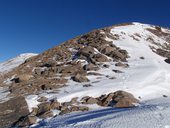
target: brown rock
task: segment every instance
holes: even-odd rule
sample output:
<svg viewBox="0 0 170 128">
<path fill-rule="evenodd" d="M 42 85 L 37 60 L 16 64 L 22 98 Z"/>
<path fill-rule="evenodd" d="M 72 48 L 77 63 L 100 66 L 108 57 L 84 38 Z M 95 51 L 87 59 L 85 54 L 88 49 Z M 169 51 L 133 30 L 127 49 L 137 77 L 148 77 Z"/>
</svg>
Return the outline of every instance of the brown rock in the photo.
<svg viewBox="0 0 170 128">
<path fill-rule="evenodd" d="M 116 73 L 124 73 L 122 71 L 113 69 L 112 71 Z"/>
<path fill-rule="evenodd" d="M 63 110 L 58 114 L 61 115 L 66 114 L 71 112 L 69 108 L 67 108 Z"/>
<path fill-rule="evenodd" d="M 84 100 L 84 104 L 97 104 L 98 100 L 92 97 L 90 97 Z"/>
<path fill-rule="evenodd" d="M 135 103 L 138 101 L 133 99 L 127 98 L 123 98 L 119 100 L 114 106 L 114 107 L 121 108 L 134 107 L 135 106 L 134 102 Z"/>
<path fill-rule="evenodd" d="M 84 82 L 89 82 L 89 80 L 86 76 L 78 74 L 76 75 L 73 77 L 72 76 L 72 80 L 76 81 L 77 82 L 81 82 L 79 83 Z"/>
<path fill-rule="evenodd" d="M 41 102 L 45 102 L 49 99 L 43 96 L 41 97 L 36 101 Z"/>
<path fill-rule="evenodd" d="M 48 117 L 53 117 L 53 112 L 51 111 L 46 111 L 46 112 L 40 115 L 39 117 L 43 119 L 50 118 Z"/>
<path fill-rule="evenodd" d="M 131 94 L 127 92 L 123 91 L 116 91 L 118 92 L 114 92 L 114 95 L 112 99 L 114 103 L 115 102 L 117 103 L 113 106 L 118 107 L 131 107 L 136 106 L 133 104 L 138 103 L 139 103 L 139 100 L 138 100 Z"/>
<path fill-rule="evenodd" d="M 90 72 L 86 75 L 91 75 L 98 76 L 102 76 L 102 74 L 95 72 Z"/>
<path fill-rule="evenodd" d="M 44 102 L 46 103 L 42 103 L 38 105 L 38 110 L 37 115 L 41 115 L 46 112 L 50 110 L 50 103 L 48 102 Z"/>
<path fill-rule="evenodd" d="M 100 70 L 98 69 L 100 68 L 95 65 L 91 63 L 88 64 L 83 67 L 84 69 L 84 70 L 88 71 L 93 70 L 95 71 Z"/>
<path fill-rule="evenodd" d="M 93 99 L 92 97 L 88 99 L 86 103 L 89 104 L 97 104 L 98 100 L 94 98 Z"/>
<path fill-rule="evenodd" d="M 73 97 L 75 98 L 72 98 L 70 102 L 72 103 L 70 104 L 73 104 L 78 103 L 77 99 L 78 101 L 78 97 Z"/>
<path fill-rule="evenodd" d="M 106 55 L 110 56 L 111 53 L 117 49 L 115 47 L 107 46 L 104 48 L 103 49 L 101 52 Z"/>
<path fill-rule="evenodd" d="M 60 109 L 60 103 L 57 101 L 55 100 L 51 102 L 50 108 L 53 109 Z"/>
<path fill-rule="evenodd" d="M 125 68 L 129 67 L 129 65 L 124 63 L 119 62 L 114 65 L 116 66 Z"/>
<path fill-rule="evenodd" d="M 87 58 L 92 57 L 95 53 L 95 51 L 93 47 L 89 46 L 88 46 L 86 47 L 85 47 L 81 49 L 78 51 L 77 55 L 81 57 L 79 58 L 84 58 L 82 57 Z"/>
<path fill-rule="evenodd" d="M 110 60 L 104 55 L 100 54 L 96 54 L 92 57 L 98 62 L 108 62 Z"/>
<path fill-rule="evenodd" d="M 25 74 L 21 74 L 23 75 L 19 75 L 18 77 L 20 80 L 21 81 L 27 81 L 31 79 L 32 77 L 33 79 L 33 75 Z"/>
<path fill-rule="evenodd" d="M 19 121 L 18 121 L 16 125 L 19 127 L 24 127 L 32 125 L 36 123 L 37 121 L 37 117 L 33 116 L 29 116 L 31 115 L 27 116 Z"/>
<path fill-rule="evenodd" d="M 32 113 L 31 111 L 30 115 L 35 116 L 36 116 L 38 112 L 38 108 L 32 108 Z"/>
<path fill-rule="evenodd" d="M 79 111 L 88 111 L 90 109 L 86 106 L 80 106 L 78 107 Z"/>
<path fill-rule="evenodd" d="M 114 95 L 114 93 L 111 93 L 106 96 L 104 97 L 106 98 L 102 98 L 101 103 L 102 101 L 102 106 L 109 106 L 111 101 L 112 101 L 112 99 Z"/>
<path fill-rule="evenodd" d="M 28 115 L 29 113 L 28 107 L 24 97 L 20 96 L 18 97 L 12 98 L 7 101 L 6 101 L 2 103 L 0 103 L 0 122 L 1 128 L 9 127 L 16 122 L 22 117 L 24 117 Z"/>
<path fill-rule="evenodd" d="M 71 106 L 70 110 L 71 112 L 75 111 L 79 111 L 79 107 L 77 106 Z"/>
</svg>

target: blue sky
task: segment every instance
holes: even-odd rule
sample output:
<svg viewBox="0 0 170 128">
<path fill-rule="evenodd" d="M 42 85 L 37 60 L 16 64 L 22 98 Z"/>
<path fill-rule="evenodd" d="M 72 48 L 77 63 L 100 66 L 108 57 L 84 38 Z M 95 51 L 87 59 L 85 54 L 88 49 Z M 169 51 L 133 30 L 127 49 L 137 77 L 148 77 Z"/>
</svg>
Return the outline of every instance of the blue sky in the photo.
<svg viewBox="0 0 170 128">
<path fill-rule="evenodd" d="M 170 7 L 169 9 L 170 1 L 168 0 L 0 0 L 0 62 L 4 61 L 17 55 L 21 53 L 31 52 L 36 53 L 40 53 L 67 40 L 72 38 L 76 36 L 90 31 L 94 29 L 112 25 L 115 24 L 134 21 L 139 22 L 159 25 L 167 27 L 170 27 Z"/>
</svg>

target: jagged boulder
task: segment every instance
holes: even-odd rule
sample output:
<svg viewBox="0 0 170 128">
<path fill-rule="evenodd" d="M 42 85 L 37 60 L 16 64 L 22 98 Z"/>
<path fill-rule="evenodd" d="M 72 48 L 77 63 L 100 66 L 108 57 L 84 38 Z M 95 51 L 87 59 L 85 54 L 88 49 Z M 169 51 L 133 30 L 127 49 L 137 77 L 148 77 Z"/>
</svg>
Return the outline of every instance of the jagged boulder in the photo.
<svg viewBox="0 0 170 128">
<path fill-rule="evenodd" d="M 28 108 L 27 103 L 24 97 L 20 96 L 18 97 L 16 97 L 12 98 L 5 102 L 1 103 L 0 104 L 0 122 L 1 128 L 9 127 L 14 124 L 22 117 L 24 117 L 28 115 L 29 113 L 29 112 Z"/>
</svg>

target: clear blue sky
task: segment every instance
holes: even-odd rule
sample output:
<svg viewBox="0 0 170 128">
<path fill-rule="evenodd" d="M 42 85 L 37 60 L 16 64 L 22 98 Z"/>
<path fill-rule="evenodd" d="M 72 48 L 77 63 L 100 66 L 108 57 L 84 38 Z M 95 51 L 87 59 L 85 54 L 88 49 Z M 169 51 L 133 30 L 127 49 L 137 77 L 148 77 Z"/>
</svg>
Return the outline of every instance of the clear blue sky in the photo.
<svg viewBox="0 0 170 128">
<path fill-rule="evenodd" d="M 170 27 L 170 0 L 0 0 L 0 62 L 8 59 L 22 53 L 28 52 L 39 53 L 71 38 L 78 35 L 88 32 L 93 29 L 104 27 L 119 23 L 130 22 L 134 21 L 139 22 L 160 25 Z"/>
</svg>

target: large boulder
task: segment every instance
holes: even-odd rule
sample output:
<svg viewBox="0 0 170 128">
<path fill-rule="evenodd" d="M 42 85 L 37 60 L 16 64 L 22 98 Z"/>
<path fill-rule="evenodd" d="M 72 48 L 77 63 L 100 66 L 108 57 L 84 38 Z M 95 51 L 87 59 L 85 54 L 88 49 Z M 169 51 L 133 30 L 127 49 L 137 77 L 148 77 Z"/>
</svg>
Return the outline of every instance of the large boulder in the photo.
<svg viewBox="0 0 170 128">
<path fill-rule="evenodd" d="M 116 104 L 112 105 L 115 107 L 122 108 L 131 107 L 135 106 L 136 103 L 139 103 L 139 100 L 135 98 L 132 94 L 124 91 L 116 91 L 115 93 L 114 91 L 114 96 L 112 98 L 112 102 Z"/>
<path fill-rule="evenodd" d="M 24 97 L 20 96 L 18 97 L 12 98 L 5 102 L 1 103 L 0 104 L 0 122 L 1 128 L 9 127 L 15 123 L 21 118 L 27 116 L 29 113 L 28 106 L 26 101 Z"/>
<path fill-rule="evenodd" d="M 119 108 L 133 107 L 134 106 L 138 103 L 139 103 L 139 100 L 135 98 L 132 94 L 124 91 L 117 91 L 113 93 L 109 93 L 108 95 L 102 95 L 96 99 L 98 99 L 98 105 L 108 107 L 106 106 L 111 106 Z"/>
</svg>

